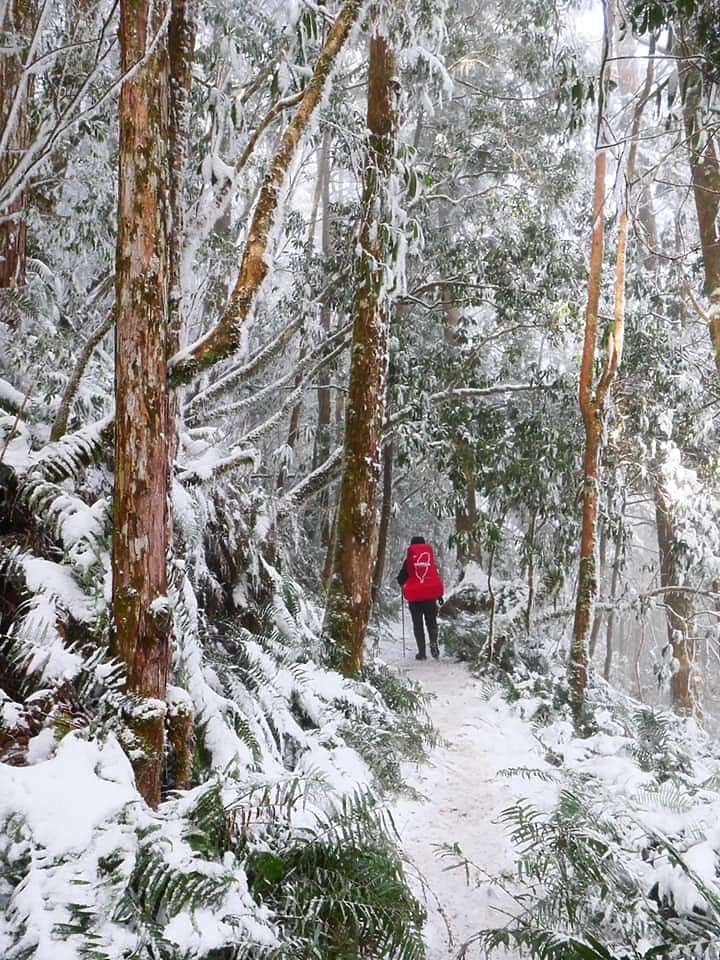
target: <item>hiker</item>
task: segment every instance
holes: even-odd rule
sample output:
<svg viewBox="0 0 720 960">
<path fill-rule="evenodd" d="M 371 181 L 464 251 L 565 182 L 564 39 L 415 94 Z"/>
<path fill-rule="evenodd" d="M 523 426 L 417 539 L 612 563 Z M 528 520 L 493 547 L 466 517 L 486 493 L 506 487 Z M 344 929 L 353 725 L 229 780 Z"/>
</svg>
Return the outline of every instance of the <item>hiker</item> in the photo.
<svg viewBox="0 0 720 960">
<path fill-rule="evenodd" d="M 404 599 L 408 602 L 418 652 L 415 659 L 426 660 L 426 643 L 424 626 L 426 625 L 431 655 L 435 659 L 439 659 L 437 614 L 439 605 L 443 603 L 444 586 L 436 568 L 433 550 L 423 537 L 415 536 L 411 540 L 402 566 L 397 576 L 397 581 L 401 586 Z"/>
</svg>

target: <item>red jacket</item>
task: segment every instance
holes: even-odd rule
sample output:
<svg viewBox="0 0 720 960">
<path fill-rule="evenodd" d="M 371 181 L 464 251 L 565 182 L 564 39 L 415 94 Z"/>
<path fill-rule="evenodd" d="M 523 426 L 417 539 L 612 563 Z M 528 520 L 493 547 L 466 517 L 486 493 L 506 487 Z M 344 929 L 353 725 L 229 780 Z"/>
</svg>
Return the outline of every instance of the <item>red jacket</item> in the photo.
<svg viewBox="0 0 720 960">
<path fill-rule="evenodd" d="M 397 579 L 401 583 L 404 598 L 409 602 L 436 600 L 443 596 L 444 590 L 443 582 L 436 568 L 433 548 L 428 544 L 411 544 L 408 548 L 403 566 Z"/>
</svg>

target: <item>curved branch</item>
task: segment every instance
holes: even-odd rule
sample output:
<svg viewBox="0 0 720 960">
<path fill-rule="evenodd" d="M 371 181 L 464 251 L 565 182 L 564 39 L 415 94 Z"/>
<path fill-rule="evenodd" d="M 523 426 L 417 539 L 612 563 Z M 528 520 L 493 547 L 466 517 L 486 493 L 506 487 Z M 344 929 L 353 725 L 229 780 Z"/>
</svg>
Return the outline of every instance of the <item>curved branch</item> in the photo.
<svg viewBox="0 0 720 960">
<path fill-rule="evenodd" d="M 338 472 L 342 462 L 343 446 L 338 446 L 322 464 L 285 493 L 279 500 L 277 510 L 278 516 L 288 515 L 294 512 L 298 506 L 323 489 L 336 478 Z"/>
<path fill-rule="evenodd" d="M 111 310 L 105 320 L 88 338 L 77 360 L 71 376 L 63 393 L 50 433 L 50 442 L 56 442 L 66 433 L 71 407 L 87 364 L 95 348 L 111 329 L 114 323 L 115 311 Z"/>
<path fill-rule="evenodd" d="M 264 180 L 249 228 L 236 284 L 227 307 L 217 324 L 201 339 L 176 355 L 170 362 L 171 380 L 173 387 L 188 382 L 199 373 L 235 352 L 241 343 L 242 332 L 258 293 L 268 271 L 267 254 L 270 235 L 284 182 L 301 140 L 318 105 L 333 66 L 366 0 L 347 0 L 338 15 L 319 56 L 313 75 L 304 92 L 300 106 L 284 132 L 278 149 Z"/>
<path fill-rule="evenodd" d="M 208 386 L 194 395 L 186 404 L 184 410 L 186 415 L 190 413 L 200 404 L 211 399 L 226 390 L 232 388 L 237 381 L 246 379 L 262 370 L 290 341 L 296 332 L 304 326 L 304 318 L 300 317 L 283 329 L 278 336 L 262 347 L 246 363 L 236 367 Z"/>
<path fill-rule="evenodd" d="M 348 335 L 351 323 L 337 332 L 333 336 L 323 343 L 321 348 L 304 357 L 298 364 L 283 377 L 254 392 L 252 396 L 234 402 L 220 409 L 207 412 L 206 416 L 211 418 L 229 413 L 238 413 L 270 396 L 279 392 L 290 380 L 296 380 L 293 396 L 297 396 L 297 388 L 301 387 L 312 377 L 335 359 L 347 346 Z M 195 414 L 189 418 L 190 422 L 199 414 Z M 328 347 L 333 343 L 333 349 L 328 352 Z"/>
</svg>

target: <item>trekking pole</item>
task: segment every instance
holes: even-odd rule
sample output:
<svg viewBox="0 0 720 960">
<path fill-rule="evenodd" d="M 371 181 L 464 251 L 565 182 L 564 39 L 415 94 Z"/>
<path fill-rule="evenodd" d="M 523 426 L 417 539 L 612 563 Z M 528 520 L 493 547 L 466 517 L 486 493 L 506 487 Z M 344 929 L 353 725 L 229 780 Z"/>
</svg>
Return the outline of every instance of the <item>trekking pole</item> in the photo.
<svg viewBox="0 0 720 960">
<path fill-rule="evenodd" d="M 405 624 L 404 609 L 405 609 L 403 597 L 401 593 L 402 629 L 402 644 L 403 658 L 405 658 L 406 649 L 405 642 Z"/>
</svg>

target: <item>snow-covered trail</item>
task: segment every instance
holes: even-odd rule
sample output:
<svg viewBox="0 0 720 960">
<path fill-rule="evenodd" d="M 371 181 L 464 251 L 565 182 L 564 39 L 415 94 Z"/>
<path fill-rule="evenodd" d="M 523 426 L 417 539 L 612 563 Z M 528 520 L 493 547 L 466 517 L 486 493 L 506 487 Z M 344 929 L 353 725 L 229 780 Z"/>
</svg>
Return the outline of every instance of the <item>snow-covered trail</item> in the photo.
<svg viewBox="0 0 720 960">
<path fill-rule="evenodd" d="M 405 657 L 399 636 L 385 638 L 378 653 L 386 663 L 420 683 L 432 697 L 428 711 L 441 739 L 427 764 L 406 767 L 406 780 L 425 798 L 417 801 L 401 799 L 391 809 L 404 849 L 427 888 L 415 891 L 424 897 L 429 916 L 425 932 L 428 960 L 448 960 L 475 931 L 504 924 L 503 903 L 508 904 L 500 889 L 486 882 L 486 876 L 512 870 L 512 849 L 496 816 L 518 796 L 518 780 L 497 775 L 501 769 L 542 765 L 541 750 L 529 733 L 529 725 L 514 714 L 498 694 L 488 700 L 483 683 L 470 674 L 466 664 L 447 659 L 416 661 L 413 638 L 406 639 Z M 442 844 L 456 844 L 472 864 L 468 881 L 464 868 L 447 869 L 457 860 L 438 856 Z M 471 947 L 467 957 L 481 957 L 480 949 Z"/>
</svg>

